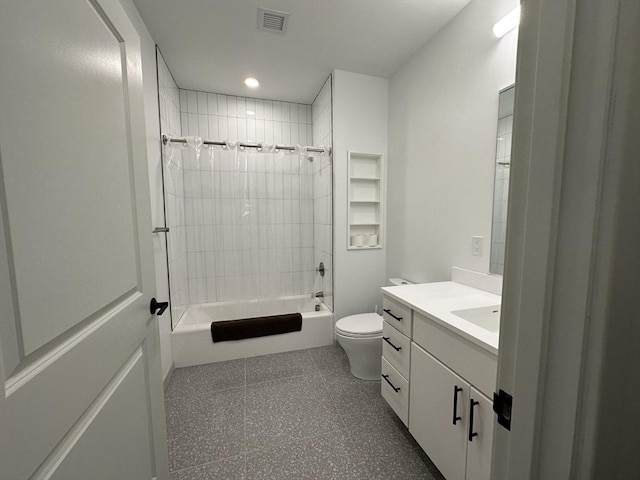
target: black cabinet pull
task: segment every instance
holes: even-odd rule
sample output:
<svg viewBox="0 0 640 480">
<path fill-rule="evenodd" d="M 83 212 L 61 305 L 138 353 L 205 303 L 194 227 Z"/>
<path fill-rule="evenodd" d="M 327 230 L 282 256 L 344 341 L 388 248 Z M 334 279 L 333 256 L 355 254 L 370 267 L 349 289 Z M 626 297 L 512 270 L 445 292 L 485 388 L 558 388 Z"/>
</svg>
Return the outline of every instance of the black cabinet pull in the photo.
<svg viewBox="0 0 640 480">
<path fill-rule="evenodd" d="M 468 438 L 469 442 L 472 442 L 473 438 L 474 437 L 478 436 L 478 433 L 473 431 L 474 417 L 474 407 L 475 405 L 479 405 L 479 402 L 472 399 L 470 400 L 469 423 L 469 429 Z"/>
<path fill-rule="evenodd" d="M 400 387 L 395 387 L 389 379 L 388 380 L 389 375 L 382 374 L 382 378 L 387 382 L 396 393 L 400 391 Z"/>
<path fill-rule="evenodd" d="M 463 389 L 459 387 L 456 385 L 455 387 L 454 385 L 453 404 L 453 425 L 457 425 L 456 424 L 458 420 L 462 420 L 462 417 L 458 416 L 457 412 L 458 398 L 458 393 L 462 391 Z"/>
<path fill-rule="evenodd" d="M 151 299 L 150 306 L 150 313 L 153 314 L 162 315 L 169 305 L 169 302 L 158 302 L 155 297 Z"/>
<path fill-rule="evenodd" d="M 402 317 L 398 317 L 391 313 L 390 309 L 384 309 L 382 310 L 393 318 L 399 321 L 400 321 L 404 318 Z"/>
<path fill-rule="evenodd" d="M 402 347 L 398 347 L 393 344 L 390 340 L 390 337 L 382 337 L 384 341 L 385 341 L 393 348 L 397 351 L 400 351 Z"/>
</svg>

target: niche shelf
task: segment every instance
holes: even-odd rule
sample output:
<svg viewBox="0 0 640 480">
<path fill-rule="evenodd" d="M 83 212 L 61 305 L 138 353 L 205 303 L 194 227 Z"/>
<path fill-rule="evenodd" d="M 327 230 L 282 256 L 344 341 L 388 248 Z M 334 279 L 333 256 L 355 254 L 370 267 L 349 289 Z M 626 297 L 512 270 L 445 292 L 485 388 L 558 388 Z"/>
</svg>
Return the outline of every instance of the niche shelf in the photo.
<svg viewBox="0 0 640 480">
<path fill-rule="evenodd" d="M 361 250 L 382 248 L 383 206 L 383 177 L 384 171 L 382 154 L 361 153 L 348 151 L 348 228 L 347 249 L 352 250 Z"/>
</svg>

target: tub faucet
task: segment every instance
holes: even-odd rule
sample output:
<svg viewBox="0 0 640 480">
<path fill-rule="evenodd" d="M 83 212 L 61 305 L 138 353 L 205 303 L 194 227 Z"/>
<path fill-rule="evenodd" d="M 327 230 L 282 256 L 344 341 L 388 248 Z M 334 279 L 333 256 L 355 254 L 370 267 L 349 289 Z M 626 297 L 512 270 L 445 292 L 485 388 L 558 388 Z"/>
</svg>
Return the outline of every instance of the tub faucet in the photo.
<svg viewBox="0 0 640 480">
<path fill-rule="evenodd" d="M 312 295 L 312 297 L 317 298 L 323 298 L 324 296 L 324 294 L 321 290 L 320 292 L 316 292 L 316 293 Z"/>
</svg>

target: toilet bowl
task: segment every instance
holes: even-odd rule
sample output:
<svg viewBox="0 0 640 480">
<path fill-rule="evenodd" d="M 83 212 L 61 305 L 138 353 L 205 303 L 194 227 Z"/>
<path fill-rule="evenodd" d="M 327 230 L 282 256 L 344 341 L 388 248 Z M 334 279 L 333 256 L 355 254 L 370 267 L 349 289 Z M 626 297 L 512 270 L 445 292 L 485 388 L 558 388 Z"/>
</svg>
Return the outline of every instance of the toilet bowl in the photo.
<svg viewBox="0 0 640 480">
<path fill-rule="evenodd" d="M 366 380 L 379 380 L 381 373 L 382 338 L 382 330 L 383 320 L 381 316 L 375 313 L 365 313 L 345 317 L 337 321 L 335 327 L 335 334 L 339 343 L 345 351 L 349 360 L 351 372 L 355 377 Z"/>
</svg>

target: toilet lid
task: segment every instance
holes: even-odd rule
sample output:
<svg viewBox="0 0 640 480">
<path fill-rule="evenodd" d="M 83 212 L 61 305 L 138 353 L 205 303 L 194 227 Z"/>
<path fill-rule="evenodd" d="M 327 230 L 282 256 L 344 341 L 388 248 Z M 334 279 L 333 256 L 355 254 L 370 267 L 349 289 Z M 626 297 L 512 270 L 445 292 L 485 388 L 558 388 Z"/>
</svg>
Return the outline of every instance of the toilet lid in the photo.
<svg viewBox="0 0 640 480">
<path fill-rule="evenodd" d="M 372 335 L 382 333 L 383 317 L 375 313 L 366 313 L 364 314 L 360 314 L 348 316 L 341 319 L 336 323 L 336 329 L 337 331 L 352 335 Z"/>
</svg>

